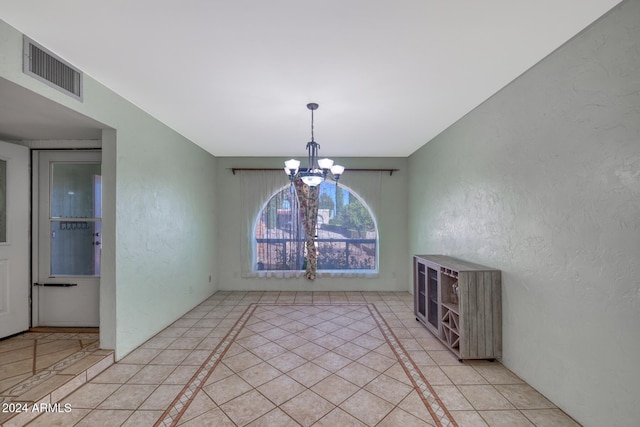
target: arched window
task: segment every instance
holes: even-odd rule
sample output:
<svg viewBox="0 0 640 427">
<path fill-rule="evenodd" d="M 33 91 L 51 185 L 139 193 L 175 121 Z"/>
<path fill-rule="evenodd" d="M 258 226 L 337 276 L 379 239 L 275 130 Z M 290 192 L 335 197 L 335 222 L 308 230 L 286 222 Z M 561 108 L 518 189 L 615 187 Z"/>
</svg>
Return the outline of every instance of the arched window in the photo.
<svg viewBox="0 0 640 427">
<path fill-rule="evenodd" d="M 316 234 L 316 246 L 318 250 L 318 272 L 364 273 L 378 271 L 378 235 L 376 221 L 365 201 L 357 194 L 341 184 L 322 182 L 320 186 L 319 204 Z M 287 185 L 274 194 L 264 206 L 257 217 L 254 229 L 254 271 L 292 271 L 305 269 L 305 235 L 298 210 L 298 202 L 293 186 Z"/>
</svg>

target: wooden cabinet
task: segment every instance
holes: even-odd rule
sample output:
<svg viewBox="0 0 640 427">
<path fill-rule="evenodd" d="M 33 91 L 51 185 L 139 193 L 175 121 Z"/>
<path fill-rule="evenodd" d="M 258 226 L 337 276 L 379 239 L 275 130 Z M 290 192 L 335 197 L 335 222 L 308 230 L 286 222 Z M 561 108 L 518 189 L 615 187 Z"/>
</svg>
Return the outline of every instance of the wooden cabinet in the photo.
<svg viewBox="0 0 640 427">
<path fill-rule="evenodd" d="M 501 301 L 501 274 L 499 270 L 441 255 L 415 255 L 413 260 L 414 270 L 414 308 L 416 319 L 422 323 L 437 337 L 460 359 L 491 359 L 500 358 L 502 353 Z"/>
</svg>

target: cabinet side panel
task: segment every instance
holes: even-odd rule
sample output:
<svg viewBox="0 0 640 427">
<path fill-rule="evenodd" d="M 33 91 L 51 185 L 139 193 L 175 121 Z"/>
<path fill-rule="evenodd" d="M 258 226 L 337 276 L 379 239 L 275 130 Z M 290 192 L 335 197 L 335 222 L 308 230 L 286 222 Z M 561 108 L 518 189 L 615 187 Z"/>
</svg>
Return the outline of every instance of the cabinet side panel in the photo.
<svg viewBox="0 0 640 427">
<path fill-rule="evenodd" d="M 485 328 L 485 355 L 488 357 L 494 357 L 495 353 L 494 342 L 495 338 L 494 337 L 495 333 L 494 326 L 495 314 L 493 296 L 495 289 L 494 272 L 484 272 L 483 275 L 485 284 L 484 291 L 484 303 L 485 311 L 483 321 Z"/>
<path fill-rule="evenodd" d="M 498 358 L 502 358 L 502 316 L 501 293 L 501 271 L 493 271 L 492 276 L 493 290 L 492 294 L 493 302 L 493 328 L 494 332 L 493 337 L 494 353 L 494 357 Z"/>
<path fill-rule="evenodd" d="M 477 350 L 476 357 L 483 357 L 487 354 L 486 345 L 487 331 L 485 327 L 485 318 L 489 313 L 488 308 L 485 304 L 485 289 L 490 286 L 490 281 L 485 281 L 485 273 L 481 272 L 474 273 L 477 281 L 476 300 L 476 313 L 475 322 L 477 326 Z"/>
<path fill-rule="evenodd" d="M 468 273 L 469 279 L 469 290 L 468 311 L 469 315 L 468 319 L 469 329 L 469 344 L 470 342 L 468 358 L 476 358 L 478 355 L 478 323 L 477 318 L 478 314 L 477 309 L 477 302 L 478 288 L 477 274 L 473 273 Z"/>
</svg>

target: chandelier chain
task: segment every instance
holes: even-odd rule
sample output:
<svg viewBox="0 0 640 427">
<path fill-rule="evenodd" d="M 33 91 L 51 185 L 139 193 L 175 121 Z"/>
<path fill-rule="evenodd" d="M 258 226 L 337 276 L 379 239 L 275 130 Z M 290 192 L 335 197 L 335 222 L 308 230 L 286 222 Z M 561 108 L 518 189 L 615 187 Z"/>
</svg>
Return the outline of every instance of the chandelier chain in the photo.
<svg viewBox="0 0 640 427">
<path fill-rule="evenodd" d="M 314 111 L 315 110 L 311 109 L 311 142 L 315 142 L 314 139 Z"/>
</svg>

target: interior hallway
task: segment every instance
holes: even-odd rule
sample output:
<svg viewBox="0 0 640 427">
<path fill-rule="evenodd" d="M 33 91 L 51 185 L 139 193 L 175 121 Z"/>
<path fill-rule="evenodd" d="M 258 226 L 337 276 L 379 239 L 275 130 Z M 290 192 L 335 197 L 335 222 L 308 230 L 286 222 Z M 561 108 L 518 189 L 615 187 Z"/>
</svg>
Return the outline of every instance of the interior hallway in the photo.
<svg viewBox="0 0 640 427">
<path fill-rule="evenodd" d="M 151 426 L 155 425 L 216 426 L 411 426 L 445 425 L 478 426 L 578 426 L 576 422 L 498 362 L 482 361 L 459 362 L 437 339 L 415 320 L 412 295 L 408 293 L 362 292 L 218 292 L 114 365 L 110 352 L 99 353 L 104 360 L 88 375 L 86 370 L 43 397 L 45 402 L 62 404 L 52 412 L 2 414 L 3 425 L 54 426 Z M 0 357 L 9 355 L 0 342 Z"/>
</svg>

